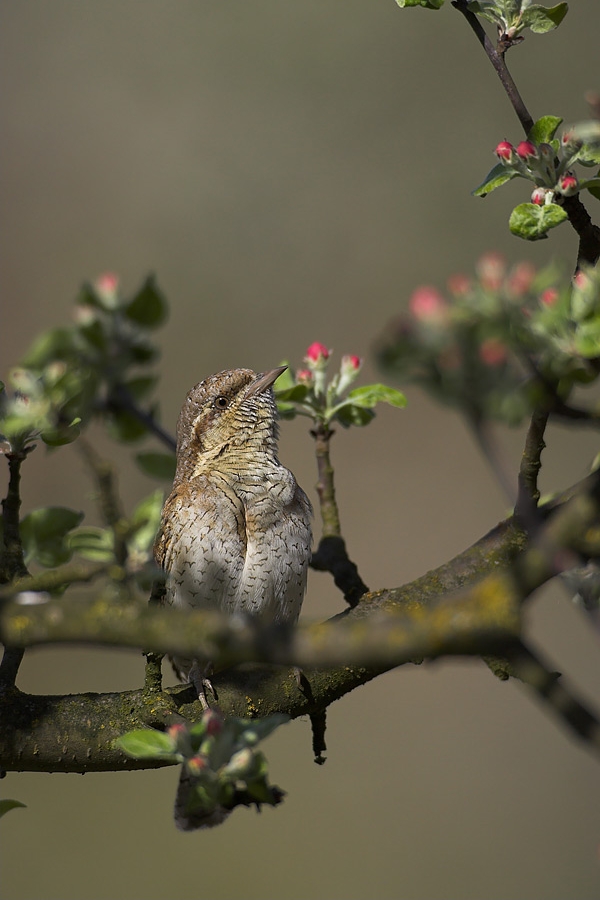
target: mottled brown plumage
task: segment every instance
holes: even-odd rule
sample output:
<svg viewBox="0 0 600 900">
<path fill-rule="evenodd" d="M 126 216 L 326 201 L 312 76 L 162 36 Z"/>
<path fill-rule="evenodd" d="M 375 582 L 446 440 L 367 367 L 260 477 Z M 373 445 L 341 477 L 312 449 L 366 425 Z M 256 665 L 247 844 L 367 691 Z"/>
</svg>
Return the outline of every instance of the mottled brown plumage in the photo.
<svg viewBox="0 0 600 900">
<path fill-rule="evenodd" d="M 190 390 L 180 414 L 177 429 L 177 467 L 172 491 L 164 506 L 160 530 L 155 547 L 155 558 L 166 573 L 165 603 L 183 608 L 216 609 L 229 614 L 250 614 L 265 622 L 296 622 L 305 592 L 311 541 L 311 504 L 291 473 L 277 460 L 277 412 L 272 387 L 282 368 L 259 375 L 247 369 L 225 371 L 207 378 Z M 192 681 L 205 704 L 205 665 L 211 661 L 177 657 L 172 661 L 180 678 Z M 215 823 L 184 818 L 177 823 L 184 828 Z"/>
</svg>

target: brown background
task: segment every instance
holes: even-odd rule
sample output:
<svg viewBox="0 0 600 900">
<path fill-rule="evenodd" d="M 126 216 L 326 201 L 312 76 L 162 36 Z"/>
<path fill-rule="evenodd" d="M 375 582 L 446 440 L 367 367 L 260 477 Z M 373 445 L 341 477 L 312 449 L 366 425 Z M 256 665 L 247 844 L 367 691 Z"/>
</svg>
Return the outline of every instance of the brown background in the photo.
<svg viewBox="0 0 600 900">
<path fill-rule="evenodd" d="M 575 240 L 564 226 L 547 241 L 529 246 L 510 236 L 506 224 L 511 205 L 528 198 L 528 185 L 519 181 L 483 202 L 469 195 L 494 162 L 493 148 L 500 139 L 520 140 L 518 124 L 479 46 L 455 10 L 401 12 L 393 2 L 275 2 L 20 0 L 0 7 L 3 296 L 1 363 L 5 373 L 39 330 L 70 319 L 72 300 L 82 279 L 115 270 L 130 291 L 152 270 L 172 302 L 170 319 L 161 335 L 164 371 L 159 394 L 164 423 L 171 429 L 187 388 L 213 371 L 232 366 L 272 367 L 284 356 L 298 363 L 311 340 L 367 357 L 365 380 L 378 377 L 369 358 L 374 340 L 420 282 L 439 284 L 490 248 L 542 264 L 553 252 L 572 262 Z M 598 763 L 551 721 L 518 684 L 499 684 L 480 663 L 459 661 L 403 668 L 356 692 L 329 710 L 328 763 L 320 769 L 311 762 L 309 722 L 293 722 L 268 740 L 272 778 L 289 792 L 283 808 L 263 812 L 241 811 L 212 833 L 179 835 L 169 818 L 177 772 L 74 776 L 8 775 L 1 791 L 28 804 L 2 820 L 2 884 L 5 898 L 326 898 L 461 898 L 591 898 L 598 895 Z M 405 411 L 383 410 L 369 429 L 338 434 L 334 446 L 339 497 L 348 547 L 373 588 L 402 584 L 460 551 L 504 516 L 507 504 L 459 419 L 411 389 Z M 586 117 L 585 90 L 597 86 L 598 3 L 580 0 L 554 35 L 528 38 L 508 59 L 533 116 L 551 113 L 572 121 Z M 138 686 L 143 670 L 140 655 L 84 649 L 41 650 L 27 654 L 19 685 L 33 692 L 116 690 Z M 543 591 L 527 612 L 533 636 L 586 696 L 597 701 L 600 666 L 595 640 L 560 589 Z M 61 503 L 93 511 L 89 486 L 74 448 L 51 454 L 39 449 L 25 466 L 24 506 Z M 557 489 L 582 476 L 598 448 L 592 435 L 554 428 L 545 458 L 543 490 Z M 316 477 L 304 421 L 283 427 L 281 456 L 308 490 Z M 327 575 L 312 574 L 305 615 L 326 617 L 341 607 Z M 119 456 L 124 497 L 130 506 L 152 488 L 120 450 L 98 436 L 100 449 Z M 497 432 L 513 467 L 518 462 L 522 434 Z"/>
</svg>

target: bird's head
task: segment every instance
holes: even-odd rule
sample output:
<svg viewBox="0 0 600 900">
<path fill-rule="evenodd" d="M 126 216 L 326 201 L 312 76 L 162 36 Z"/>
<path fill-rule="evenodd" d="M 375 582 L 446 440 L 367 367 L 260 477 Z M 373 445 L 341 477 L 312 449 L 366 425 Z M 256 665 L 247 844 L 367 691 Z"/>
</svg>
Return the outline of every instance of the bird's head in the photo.
<svg viewBox="0 0 600 900">
<path fill-rule="evenodd" d="M 236 369 L 224 371 L 211 376 L 198 384 L 188 393 L 179 417 L 177 428 L 177 479 L 190 476 L 204 461 L 214 460 L 232 451 L 242 454 L 264 450 L 275 451 L 277 439 L 277 411 L 272 385 L 286 367 L 284 366 L 260 374 L 248 369 Z"/>
</svg>

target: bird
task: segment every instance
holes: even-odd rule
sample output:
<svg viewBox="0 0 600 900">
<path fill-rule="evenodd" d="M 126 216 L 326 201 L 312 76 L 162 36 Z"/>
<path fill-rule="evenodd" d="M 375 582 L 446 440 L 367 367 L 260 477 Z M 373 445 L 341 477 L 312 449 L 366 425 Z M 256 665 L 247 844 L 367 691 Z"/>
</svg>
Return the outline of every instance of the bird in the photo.
<svg viewBox="0 0 600 900">
<path fill-rule="evenodd" d="M 296 623 L 305 594 L 312 539 L 310 501 L 292 474 L 278 459 L 278 415 L 272 386 L 286 366 L 259 373 L 243 368 L 223 371 L 204 379 L 188 392 L 177 423 L 176 470 L 172 490 L 164 505 L 153 555 L 165 574 L 164 605 L 185 609 L 216 610 L 231 616 L 248 616 L 263 624 Z M 208 707 L 210 661 L 177 656 L 171 659 L 178 678 L 192 682 L 204 707 Z M 190 777 L 182 772 L 176 805 L 176 824 L 184 830 L 219 823 L 225 816 L 216 814 L 206 822 L 201 815 L 187 815 L 185 806 L 190 787 Z"/>
</svg>

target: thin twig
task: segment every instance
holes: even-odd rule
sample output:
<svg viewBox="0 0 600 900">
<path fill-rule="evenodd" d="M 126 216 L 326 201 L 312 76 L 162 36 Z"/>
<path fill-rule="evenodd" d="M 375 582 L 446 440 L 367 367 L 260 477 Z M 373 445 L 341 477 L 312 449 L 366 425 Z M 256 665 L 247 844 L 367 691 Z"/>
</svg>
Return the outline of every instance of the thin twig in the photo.
<svg viewBox="0 0 600 900">
<path fill-rule="evenodd" d="M 518 478 L 518 492 L 515 507 L 515 514 L 525 522 L 535 514 L 540 495 L 538 484 L 538 477 L 541 467 L 541 455 L 545 447 L 544 436 L 549 416 L 548 410 L 539 408 L 533 411 L 528 430 L 522 456 Z"/>
<path fill-rule="evenodd" d="M 581 739 L 597 752 L 600 750 L 600 720 L 564 681 L 558 672 L 554 671 L 530 648 L 521 641 L 517 641 L 507 655 L 514 675 L 531 688 L 538 698 L 567 729 Z"/>
<path fill-rule="evenodd" d="M 114 468 L 111 463 L 101 457 L 85 438 L 79 438 L 77 446 L 93 476 L 97 486 L 98 494 L 98 504 L 104 524 L 112 530 L 114 535 L 114 547 L 115 559 L 120 566 L 124 567 L 127 561 L 128 551 L 126 539 L 127 523 L 118 492 Z"/>
<path fill-rule="evenodd" d="M 534 121 L 527 108 L 508 70 L 502 53 L 499 53 L 490 40 L 475 14 L 469 11 L 466 0 L 453 0 L 452 4 L 465 18 L 488 56 L 521 123 L 526 135 L 528 135 L 533 125 Z"/>
<path fill-rule="evenodd" d="M 315 440 L 315 452 L 317 461 L 318 479 L 316 487 L 319 500 L 323 532 L 318 548 L 312 555 L 311 567 L 318 571 L 328 571 L 333 575 L 335 584 L 343 593 L 350 606 L 354 606 L 368 589 L 360 577 L 356 564 L 352 562 L 347 553 L 345 542 L 341 535 L 341 528 L 339 511 L 335 495 L 334 472 L 330 456 L 330 441 L 334 432 L 320 422 L 311 434 Z"/>
</svg>

